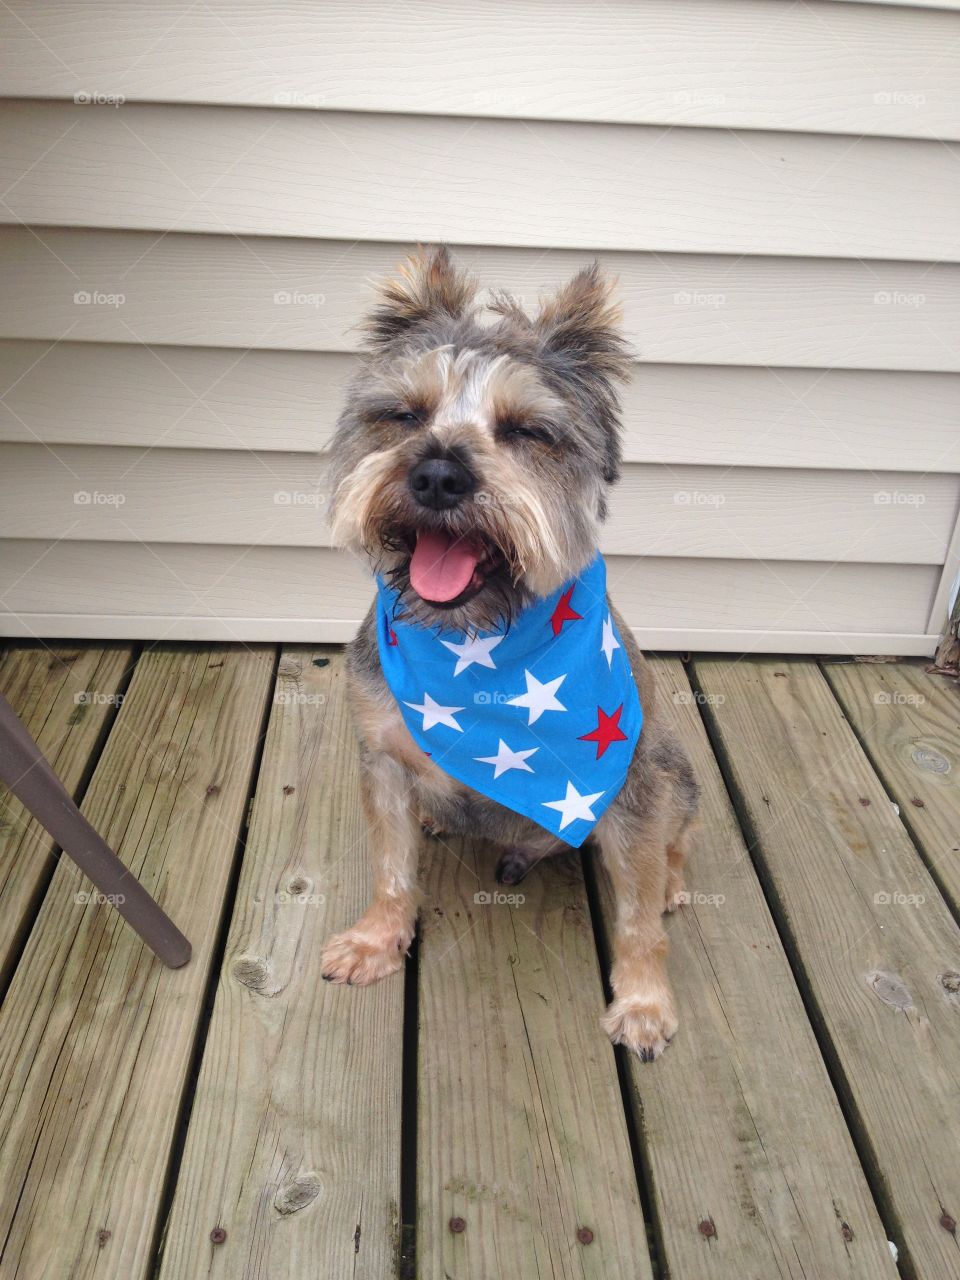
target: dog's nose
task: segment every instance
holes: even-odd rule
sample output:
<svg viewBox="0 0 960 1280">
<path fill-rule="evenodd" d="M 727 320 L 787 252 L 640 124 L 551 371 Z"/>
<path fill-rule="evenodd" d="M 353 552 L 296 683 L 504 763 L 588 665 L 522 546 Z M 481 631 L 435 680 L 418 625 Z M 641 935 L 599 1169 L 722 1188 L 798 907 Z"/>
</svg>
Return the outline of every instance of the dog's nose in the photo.
<svg viewBox="0 0 960 1280">
<path fill-rule="evenodd" d="M 469 470 L 459 461 L 449 458 L 429 458 L 421 461 L 410 472 L 408 482 L 414 497 L 420 505 L 435 510 L 448 509 L 456 506 L 475 489 L 475 481 Z"/>
</svg>

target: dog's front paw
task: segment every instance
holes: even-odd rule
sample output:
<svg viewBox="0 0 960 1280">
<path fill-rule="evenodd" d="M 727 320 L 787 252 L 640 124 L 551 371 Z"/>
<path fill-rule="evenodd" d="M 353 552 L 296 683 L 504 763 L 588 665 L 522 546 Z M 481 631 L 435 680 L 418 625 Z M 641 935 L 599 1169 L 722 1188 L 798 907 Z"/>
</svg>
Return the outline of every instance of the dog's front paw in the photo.
<svg viewBox="0 0 960 1280">
<path fill-rule="evenodd" d="M 399 935 L 379 936 L 354 928 L 333 936 L 327 943 L 322 954 L 322 975 L 325 981 L 363 986 L 372 984 L 400 970 L 403 966 L 410 940 Z"/>
<path fill-rule="evenodd" d="M 622 1044 L 637 1055 L 644 1062 L 652 1062 L 661 1054 L 671 1041 L 678 1028 L 678 1022 L 669 997 L 653 1000 L 636 997 L 618 997 L 611 1003 L 600 1023 L 614 1044 Z"/>
</svg>

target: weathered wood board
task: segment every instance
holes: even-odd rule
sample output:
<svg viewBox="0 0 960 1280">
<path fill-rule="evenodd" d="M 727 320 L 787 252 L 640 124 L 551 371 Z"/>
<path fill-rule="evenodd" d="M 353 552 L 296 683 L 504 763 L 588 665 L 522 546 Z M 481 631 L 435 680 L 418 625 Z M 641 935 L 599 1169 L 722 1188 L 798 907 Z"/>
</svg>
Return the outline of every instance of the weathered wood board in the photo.
<svg viewBox="0 0 960 1280">
<path fill-rule="evenodd" d="M 108 904 L 99 901 L 71 862 L 61 859 L 0 1013 L 0 1274 L 7 1280 L 84 1280 L 111 1275 L 136 1280 L 150 1271 L 166 1168 L 187 1079 L 209 968 L 244 813 L 274 661 L 272 649 L 161 647 L 143 655 L 82 805 L 86 815 L 185 932 L 193 945 L 193 961 L 181 970 L 165 970 Z"/>
<path fill-rule="evenodd" d="M 403 977 L 366 989 L 331 986 L 321 980 L 321 951 L 328 934 L 347 925 L 364 909 L 370 889 L 358 788 L 355 740 L 347 709 L 342 653 L 300 646 L 283 651 L 234 912 L 163 1253 L 161 1280 L 182 1280 L 324 1276 L 376 1280 L 394 1274 L 399 1222 Z M 222 1245 L 211 1245 L 210 1230 L 218 1226 L 227 1233 Z"/>
<path fill-rule="evenodd" d="M 960 932 L 819 669 L 811 664 L 772 659 L 735 662 L 717 659 L 694 663 L 721 761 L 725 764 L 781 934 L 806 993 L 822 1049 L 842 1090 L 875 1193 L 880 1195 L 906 1272 L 930 1280 L 955 1280 L 958 1266 L 958 1239 L 942 1224 L 960 1217 L 960 1115 L 956 1104 L 960 1073 L 960 1021 L 955 979 L 960 968 Z M 784 1099 L 784 1109 L 800 1105 L 794 1088 Z"/>
<path fill-rule="evenodd" d="M 501 1276 L 611 1280 L 652 1276 L 644 1226 L 612 1047 L 599 1025 L 604 999 L 580 861 L 572 855 L 534 869 L 520 886 L 502 889 L 494 883 L 495 854 L 487 846 L 444 839 L 429 842 L 423 857 L 425 897 L 421 915 L 417 1218 L 418 1275 L 456 1280 L 493 1280 Z"/>
<path fill-rule="evenodd" d="M 884 1232 L 706 736 L 693 693 L 679 659 L 655 659 L 659 714 L 676 727 L 702 787 L 701 823 L 686 880 L 691 901 L 669 920 L 669 968 L 680 1012 L 680 1030 L 666 1054 L 653 1066 L 627 1058 L 669 1275 L 700 1280 L 772 1280 L 776 1277 L 859 1277 L 869 1280 L 898 1276 Z M 605 871 L 597 878 L 607 933 L 613 920 L 612 890 Z"/>
<path fill-rule="evenodd" d="M 904 663 L 890 664 L 828 663 L 823 670 L 874 767 L 900 809 L 900 817 L 921 848 L 926 863 L 956 912 L 960 912 L 960 690 L 955 682 L 927 673 L 922 664 Z"/>
<path fill-rule="evenodd" d="M 42 644 L 13 644 L 0 657 L 0 691 L 10 702 L 69 791 L 75 795 L 87 779 L 116 708 L 134 653 L 132 646 L 121 644 L 91 647 L 58 645 L 52 648 Z M 5 788 L 0 796 L 0 991 L 5 985 L 11 963 L 53 870 L 54 840 Z"/>
</svg>

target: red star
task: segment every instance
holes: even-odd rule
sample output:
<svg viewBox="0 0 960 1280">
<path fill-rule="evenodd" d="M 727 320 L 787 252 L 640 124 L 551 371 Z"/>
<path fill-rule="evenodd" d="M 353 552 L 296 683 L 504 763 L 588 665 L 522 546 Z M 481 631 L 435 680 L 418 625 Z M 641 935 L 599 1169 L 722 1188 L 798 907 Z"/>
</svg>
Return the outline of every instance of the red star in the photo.
<svg viewBox="0 0 960 1280">
<path fill-rule="evenodd" d="M 575 587 L 571 586 L 561 597 L 550 619 L 554 637 L 560 634 L 563 625 L 566 621 L 577 620 L 582 620 L 582 615 L 573 610 L 569 603 Z"/>
<path fill-rule="evenodd" d="M 398 640 L 395 631 L 391 628 L 388 627 L 389 641 L 388 640 L 389 646 L 394 647 L 398 646 Z"/>
<path fill-rule="evenodd" d="M 623 703 L 609 716 L 598 705 L 598 724 L 596 729 L 589 733 L 582 736 L 577 740 L 597 742 L 597 752 L 596 759 L 600 759 L 612 742 L 627 741 L 627 735 L 623 733 L 619 727 L 619 721 L 623 708 Z"/>
</svg>

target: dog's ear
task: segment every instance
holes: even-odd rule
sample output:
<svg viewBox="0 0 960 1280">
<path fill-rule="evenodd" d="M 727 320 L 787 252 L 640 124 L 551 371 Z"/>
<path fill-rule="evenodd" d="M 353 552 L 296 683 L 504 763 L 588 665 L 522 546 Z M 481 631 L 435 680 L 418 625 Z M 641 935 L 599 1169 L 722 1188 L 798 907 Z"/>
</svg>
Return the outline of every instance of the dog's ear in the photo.
<svg viewBox="0 0 960 1280">
<path fill-rule="evenodd" d="M 614 380 L 626 380 L 631 364 L 630 352 L 621 331 L 622 311 L 613 296 L 616 283 L 604 275 L 598 263 L 594 263 L 582 270 L 542 304 L 535 325 L 545 351 L 567 358 L 572 371 L 582 376 L 588 373 Z"/>
<path fill-rule="evenodd" d="M 383 283 L 379 290 L 382 301 L 365 320 L 364 327 L 369 343 L 376 348 L 388 346 L 418 324 L 432 318 L 443 317 L 457 319 L 466 314 L 474 302 L 478 284 L 468 275 L 455 266 L 446 246 L 433 248 L 421 248 L 399 267 L 397 275 Z"/>
<path fill-rule="evenodd" d="M 615 282 L 604 275 L 597 262 L 582 270 L 542 304 L 533 326 L 539 340 L 541 357 L 554 372 L 571 386 L 599 422 L 606 437 L 605 481 L 611 483 L 618 478 L 620 457 L 618 384 L 629 377 L 632 364 L 631 350 L 621 331 L 622 313 L 613 296 Z"/>
</svg>

